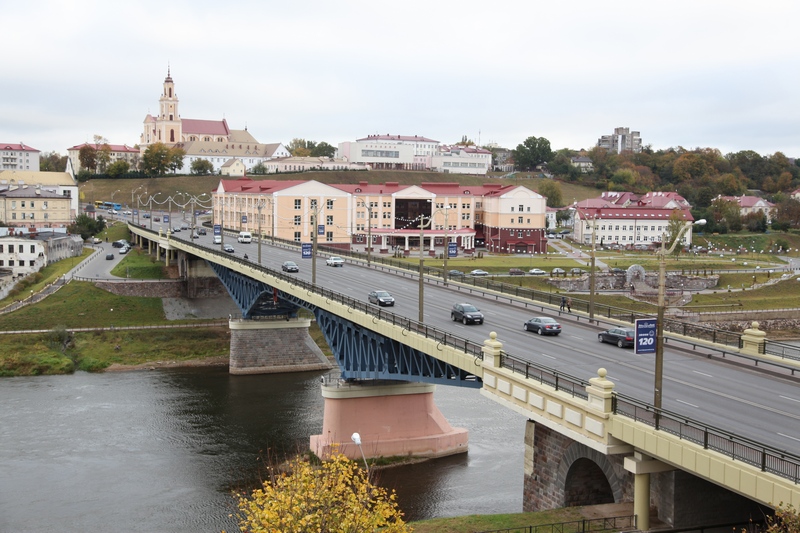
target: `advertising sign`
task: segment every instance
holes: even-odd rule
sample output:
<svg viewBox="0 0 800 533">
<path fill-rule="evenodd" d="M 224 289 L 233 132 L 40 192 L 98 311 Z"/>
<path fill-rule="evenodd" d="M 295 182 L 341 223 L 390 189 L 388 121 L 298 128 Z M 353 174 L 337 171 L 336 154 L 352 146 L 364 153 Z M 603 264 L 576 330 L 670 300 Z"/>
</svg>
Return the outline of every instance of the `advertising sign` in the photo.
<svg viewBox="0 0 800 533">
<path fill-rule="evenodd" d="M 448 258 L 453 258 L 457 257 L 457 243 L 455 242 L 449 242 L 448 245 Z"/>
<path fill-rule="evenodd" d="M 169 224 L 170 220 L 170 215 L 165 214 L 163 217 L 163 222 L 167 224 Z"/>
<path fill-rule="evenodd" d="M 132 212 L 133 215 L 136 216 L 140 213 L 139 212 L 138 209 L 134 209 Z"/>
<path fill-rule="evenodd" d="M 241 219 L 242 224 L 246 224 L 247 222 L 247 215 L 243 215 L 242 214 Z"/>
<path fill-rule="evenodd" d="M 302 255 L 301 255 L 303 259 L 311 259 L 312 257 L 312 243 L 302 243 L 301 246 L 301 251 Z"/>
<path fill-rule="evenodd" d="M 320 236 L 324 236 L 325 234 L 325 225 L 318 225 L 318 227 L 317 234 Z"/>
<path fill-rule="evenodd" d="M 654 354 L 656 350 L 657 319 L 637 319 L 635 322 L 635 354 Z"/>
<path fill-rule="evenodd" d="M 220 224 L 214 224 L 213 230 L 213 234 L 216 235 L 221 235 L 221 228 Z"/>
</svg>

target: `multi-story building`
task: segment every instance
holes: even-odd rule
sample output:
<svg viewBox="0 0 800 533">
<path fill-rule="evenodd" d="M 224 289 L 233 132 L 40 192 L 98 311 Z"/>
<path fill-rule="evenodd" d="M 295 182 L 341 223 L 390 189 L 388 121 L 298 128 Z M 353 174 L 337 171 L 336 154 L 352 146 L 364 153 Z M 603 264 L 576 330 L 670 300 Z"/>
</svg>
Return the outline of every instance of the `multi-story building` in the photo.
<svg viewBox="0 0 800 533">
<path fill-rule="evenodd" d="M 65 227 L 73 221 L 79 212 L 79 193 L 77 183 L 72 173 L 71 164 L 68 159 L 67 172 L 11 171 L 0 171 L 0 193 L 4 194 L 2 204 L 9 205 L 6 201 L 17 202 L 17 218 L 13 217 L 12 211 L 7 210 L 0 213 L 0 219 L 10 225 L 37 227 Z M 21 201 L 27 200 L 24 220 L 22 216 Z M 39 202 L 36 200 L 44 200 L 47 204 Z M 34 209 L 30 210 L 32 200 Z"/>
<path fill-rule="evenodd" d="M 743 217 L 753 213 L 764 213 L 767 223 L 771 223 L 775 206 L 776 205 L 762 198 L 755 196 L 741 195 L 743 196 L 718 196 L 716 199 L 733 202 L 735 202 L 739 205 L 740 215 Z"/>
<path fill-rule="evenodd" d="M 576 167 L 583 173 L 591 173 L 593 170 L 593 165 L 592 161 L 589 157 L 583 156 L 575 156 L 570 158 L 570 162 L 572 166 Z"/>
<path fill-rule="evenodd" d="M 214 194 L 214 222 L 223 224 L 225 228 L 238 231 L 249 231 L 296 242 L 311 242 L 311 231 L 317 226 L 319 242 L 347 249 L 370 242 L 381 254 L 398 250 L 408 254 L 411 247 L 419 247 L 421 228 L 424 241 L 444 248 L 446 242 L 455 242 L 461 251 L 470 252 L 483 245 L 495 252 L 522 253 L 540 253 L 545 251 L 546 198 L 522 186 L 505 185 L 462 186 L 457 183 L 424 183 L 420 185 L 402 185 L 396 182 L 373 184 L 363 181 L 356 184 L 324 184 L 314 181 L 294 181 L 254 180 L 244 178 L 237 180 L 222 180 Z"/>
<path fill-rule="evenodd" d="M 81 256 L 83 248 L 83 243 L 79 235 L 70 235 L 66 233 L 41 232 L 30 234 L 10 234 L 0 238 L 0 276 L 23 276 L 37 271 L 48 264 L 67 258 Z"/>
<path fill-rule="evenodd" d="M 486 175 L 491 168 L 492 164 L 492 155 L 491 151 L 481 148 L 473 146 L 440 146 L 436 155 L 432 156 L 431 161 L 430 169 L 437 172 L 448 173 L 482 175 Z"/>
<path fill-rule="evenodd" d="M 431 168 L 431 158 L 438 153 L 439 141 L 416 135 L 412 136 L 394 135 L 387 134 L 385 135 L 371 135 L 365 138 L 358 139 L 354 142 L 348 141 L 339 143 L 336 157 L 346 159 L 351 162 L 369 165 L 372 169 L 389 170 L 427 170 Z"/>
<path fill-rule="evenodd" d="M 269 174 L 276 173 L 299 172 L 318 170 L 370 170 L 369 166 L 365 164 L 351 162 L 344 159 L 325 157 L 297 157 L 291 156 L 271 159 L 264 165 Z"/>
<path fill-rule="evenodd" d="M 0 171 L 5 170 L 12 170 L 39 171 L 40 167 L 40 151 L 21 143 L 17 144 L 4 143 L 0 143 Z"/>
<path fill-rule="evenodd" d="M 639 131 L 635 131 L 631 132 L 629 128 L 625 127 L 617 127 L 612 135 L 604 135 L 598 141 L 597 146 L 605 149 L 610 152 L 618 153 L 627 152 L 639 153 L 642 149 L 642 143 Z"/>
<path fill-rule="evenodd" d="M 663 236 L 667 234 L 669 225 L 673 212 L 677 212 L 683 221 L 694 221 L 689 209 L 667 209 L 640 207 L 577 207 L 572 237 L 578 242 L 588 244 L 592 243 L 592 232 L 595 236 L 595 245 L 600 246 L 616 245 L 623 246 L 648 245 L 652 243 L 661 242 Z M 683 243 L 689 245 L 692 241 L 692 231 L 690 227 L 682 236 Z"/>
<path fill-rule="evenodd" d="M 80 158 L 80 150 L 85 146 L 89 146 L 93 148 L 98 152 L 108 149 L 110 158 L 108 162 L 109 165 L 117 161 L 122 160 L 127 162 L 132 170 L 137 170 L 140 159 L 140 150 L 134 147 L 130 147 L 126 145 L 90 143 L 83 143 L 67 149 L 69 159 L 75 172 L 80 172 L 82 169 Z"/>
</svg>

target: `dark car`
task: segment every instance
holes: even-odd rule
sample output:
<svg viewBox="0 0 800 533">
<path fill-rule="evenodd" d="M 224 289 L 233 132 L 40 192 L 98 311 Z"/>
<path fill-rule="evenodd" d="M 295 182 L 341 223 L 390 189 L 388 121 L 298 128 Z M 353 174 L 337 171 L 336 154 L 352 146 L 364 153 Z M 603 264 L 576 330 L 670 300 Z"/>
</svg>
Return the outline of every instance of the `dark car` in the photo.
<svg viewBox="0 0 800 533">
<path fill-rule="evenodd" d="M 128 243 L 124 240 L 120 240 L 112 243 L 112 246 L 115 248 L 121 248 L 123 247 Z"/>
<path fill-rule="evenodd" d="M 384 290 L 374 290 L 369 293 L 368 298 L 370 303 L 376 304 L 380 306 L 394 306 L 395 300 L 390 293 Z"/>
<path fill-rule="evenodd" d="M 484 315 L 473 305 L 465 303 L 455 304 L 451 311 L 451 319 L 454 321 L 460 321 L 464 324 L 483 324 L 484 320 Z"/>
<path fill-rule="evenodd" d="M 626 347 L 634 347 L 635 332 L 633 329 L 623 328 L 611 328 L 611 329 L 598 333 L 598 340 L 601 342 L 606 342 L 614 344 L 621 348 Z"/>
<path fill-rule="evenodd" d="M 570 270 L 570 274 L 573 275 L 581 275 L 587 272 L 586 271 L 586 270 L 576 267 L 571 269 Z"/>
<path fill-rule="evenodd" d="M 555 319 L 548 317 L 534 317 L 525 322 L 523 327 L 525 331 L 533 331 L 541 335 L 559 335 L 561 332 L 561 325 Z"/>
<path fill-rule="evenodd" d="M 614 267 L 610 269 L 611 274 L 612 273 L 618 274 L 621 273 L 625 273 L 626 271 L 624 269 L 616 267 Z"/>
<path fill-rule="evenodd" d="M 223 247 L 223 251 L 229 253 L 234 253 L 234 249 L 232 246 L 228 244 L 224 244 Z"/>
<path fill-rule="evenodd" d="M 291 261 L 285 261 L 282 265 L 282 270 L 286 272 L 299 272 L 299 268 L 297 264 L 295 262 Z"/>
<path fill-rule="evenodd" d="M 465 276 L 464 272 L 463 272 L 459 270 L 449 270 L 448 272 L 448 276 L 452 278 L 455 277 L 463 277 Z"/>
<path fill-rule="evenodd" d="M 113 260 L 115 256 L 114 255 L 113 253 L 110 253 L 106 255 L 106 260 Z"/>
<path fill-rule="evenodd" d="M 523 276 L 525 275 L 525 271 L 521 269 L 517 268 L 510 268 L 509 271 L 509 275 L 513 276 L 517 275 L 521 275 Z"/>
<path fill-rule="evenodd" d="M 207 234 L 207 230 L 205 228 L 201 227 L 197 229 L 197 234 L 200 235 L 205 235 Z"/>
</svg>

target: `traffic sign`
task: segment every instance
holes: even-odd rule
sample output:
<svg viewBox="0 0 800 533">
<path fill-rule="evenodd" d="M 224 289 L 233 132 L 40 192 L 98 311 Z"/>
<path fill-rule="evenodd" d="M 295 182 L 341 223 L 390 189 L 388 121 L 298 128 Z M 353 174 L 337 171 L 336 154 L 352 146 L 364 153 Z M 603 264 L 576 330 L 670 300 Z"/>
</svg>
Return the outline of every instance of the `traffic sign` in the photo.
<svg viewBox="0 0 800 533">
<path fill-rule="evenodd" d="M 657 319 L 639 319 L 635 320 L 635 354 L 654 354 L 656 350 Z"/>
<path fill-rule="evenodd" d="M 301 245 L 301 249 L 302 255 L 300 256 L 304 259 L 308 259 L 312 258 L 312 243 L 302 243 Z"/>
</svg>

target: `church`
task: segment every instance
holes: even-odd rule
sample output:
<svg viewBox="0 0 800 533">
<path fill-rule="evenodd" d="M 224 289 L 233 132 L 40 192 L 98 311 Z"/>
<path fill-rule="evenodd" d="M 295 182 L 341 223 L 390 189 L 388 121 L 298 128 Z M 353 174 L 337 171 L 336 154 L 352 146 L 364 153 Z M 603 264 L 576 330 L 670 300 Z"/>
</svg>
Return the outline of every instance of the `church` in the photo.
<svg viewBox="0 0 800 533">
<path fill-rule="evenodd" d="M 159 101 L 159 111 L 157 117 L 148 113 L 145 118 L 139 145 L 142 154 L 150 145 L 160 142 L 170 147 L 176 146 L 185 150 L 184 170 L 188 171 L 192 162 L 198 159 L 205 159 L 213 164 L 215 172 L 219 172 L 225 163 L 235 158 L 241 161 L 248 170 L 259 163 L 265 164 L 272 159 L 292 156 L 282 143 L 261 144 L 246 130 L 232 130 L 226 120 L 185 119 L 180 116 L 178 99 L 170 69 L 163 83 L 163 89 Z"/>
</svg>

